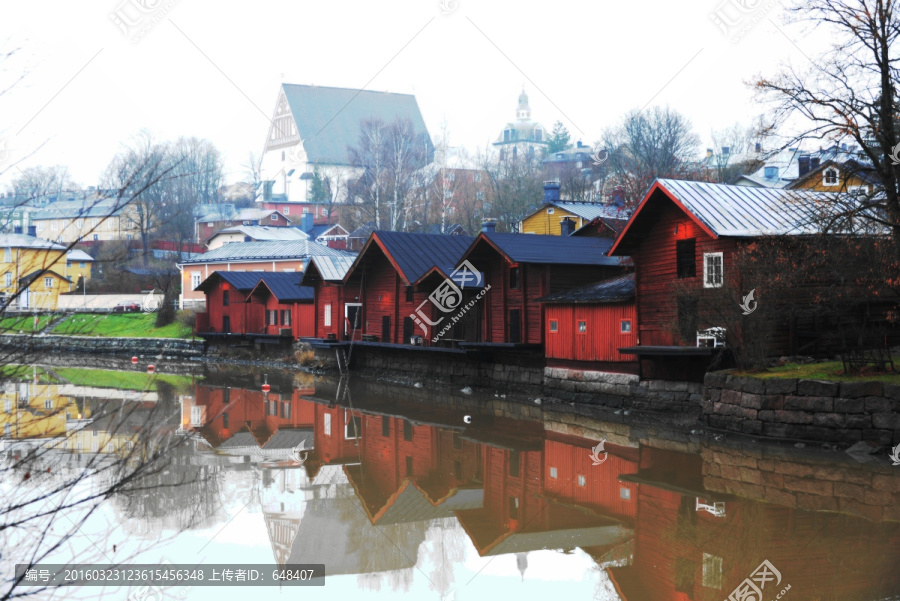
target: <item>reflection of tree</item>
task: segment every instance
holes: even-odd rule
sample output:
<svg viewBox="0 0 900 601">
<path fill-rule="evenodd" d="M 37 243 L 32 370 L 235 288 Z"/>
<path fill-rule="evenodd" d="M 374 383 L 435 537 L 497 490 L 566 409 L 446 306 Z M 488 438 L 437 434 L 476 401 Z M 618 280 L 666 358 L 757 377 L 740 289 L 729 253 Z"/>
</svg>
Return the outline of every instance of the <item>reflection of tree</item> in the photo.
<svg viewBox="0 0 900 601">
<path fill-rule="evenodd" d="M 426 540 L 429 544 L 423 546 L 425 558 L 430 560 L 434 567 L 429 577 L 431 581 L 430 588 L 437 591 L 443 598 L 449 592 L 454 582 L 453 565 L 464 561 L 467 542 L 467 538 L 456 518 L 447 518 L 436 519 L 426 533 Z"/>
</svg>

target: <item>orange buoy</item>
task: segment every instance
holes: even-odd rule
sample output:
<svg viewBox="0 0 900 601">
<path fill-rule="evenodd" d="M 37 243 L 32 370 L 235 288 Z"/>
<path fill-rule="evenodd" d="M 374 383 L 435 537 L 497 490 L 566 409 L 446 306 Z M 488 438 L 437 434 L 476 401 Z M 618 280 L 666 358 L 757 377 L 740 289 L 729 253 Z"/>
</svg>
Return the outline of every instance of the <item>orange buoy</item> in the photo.
<svg viewBox="0 0 900 601">
<path fill-rule="evenodd" d="M 137 364 L 138 362 L 138 358 L 137 356 L 133 356 L 131 359 L 132 364 Z"/>
<path fill-rule="evenodd" d="M 149 364 L 147 368 L 148 373 L 152 374 L 153 373 L 155 372 L 155 367 L 153 364 Z"/>
</svg>

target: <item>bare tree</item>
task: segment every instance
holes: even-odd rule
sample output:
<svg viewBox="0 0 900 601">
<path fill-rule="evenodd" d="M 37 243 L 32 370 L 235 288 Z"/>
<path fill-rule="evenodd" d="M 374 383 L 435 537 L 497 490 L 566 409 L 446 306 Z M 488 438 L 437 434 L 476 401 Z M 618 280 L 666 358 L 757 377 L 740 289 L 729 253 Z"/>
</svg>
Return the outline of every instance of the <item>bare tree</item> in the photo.
<svg viewBox="0 0 900 601">
<path fill-rule="evenodd" d="M 48 167 L 38 166 L 19 170 L 19 175 L 12 180 L 11 187 L 14 194 L 18 197 L 28 201 L 38 200 L 54 194 L 58 194 L 64 190 L 71 190 L 75 185 L 71 178 L 67 167 L 57 165 Z"/>
<path fill-rule="evenodd" d="M 529 209 L 540 202 L 543 196 L 543 178 L 539 155 L 526 152 L 501 158 L 489 148 L 479 155 L 479 169 L 487 173 L 492 199 L 492 216 L 497 218 L 499 231 L 516 231 L 519 222 Z"/>
<path fill-rule="evenodd" d="M 754 128 L 736 123 L 729 127 L 711 131 L 712 153 L 709 163 L 712 181 L 722 183 L 731 183 L 737 176 L 757 170 L 762 164 L 761 144 Z M 757 151 L 757 144 L 761 146 Z"/>
<path fill-rule="evenodd" d="M 834 216 L 841 219 L 850 213 L 889 229 L 896 244 L 896 256 L 900 262 L 900 162 L 895 159 L 900 139 L 897 90 L 900 26 L 897 0 L 797 0 L 788 11 L 788 20 L 825 29 L 834 41 L 829 51 L 812 62 L 805 71 L 787 67 L 774 76 L 759 76 L 752 84 L 761 100 L 767 103 L 767 132 L 781 131 L 782 149 L 795 145 L 804 138 L 824 139 L 838 143 L 849 139 L 858 146 L 861 157 L 870 163 L 881 184 L 879 192 L 846 204 L 845 214 Z"/>
<path fill-rule="evenodd" d="M 633 204 L 637 202 L 656 178 L 679 178 L 688 175 L 696 158 L 700 139 L 693 131 L 689 120 L 672 108 L 653 107 L 643 111 L 632 111 L 625 116 L 621 124 L 606 131 L 603 137 L 603 145 L 609 153 L 608 162 L 617 186 L 624 188 L 626 201 Z"/>
<path fill-rule="evenodd" d="M 358 146 L 348 148 L 351 164 L 355 167 L 362 170 L 362 174 L 352 185 L 349 193 L 358 203 L 362 204 L 366 213 L 371 217 L 376 229 L 381 229 L 382 223 L 382 209 L 388 177 L 386 151 L 387 129 L 382 119 L 368 119 L 361 122 Z"/>
</svg>

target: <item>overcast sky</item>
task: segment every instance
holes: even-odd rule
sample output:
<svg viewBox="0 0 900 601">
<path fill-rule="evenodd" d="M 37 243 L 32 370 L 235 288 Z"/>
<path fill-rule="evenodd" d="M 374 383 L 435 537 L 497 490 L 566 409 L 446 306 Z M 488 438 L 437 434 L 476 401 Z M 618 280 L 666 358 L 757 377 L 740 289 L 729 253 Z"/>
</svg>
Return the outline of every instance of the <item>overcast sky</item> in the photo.
<svg viewBox="0 0 900 601">
<path fill-rule="evenodd" d="M 688 116 L 706 147 L 711 129 L 751 120 L 760 110 L 745 82 L 760 73 L 771 74 L 785 61 L 804 69 L 818 52 L 815 41 L 799 28 L 783 24 L 779 0 L 689 0 L 511 2 L 507 1 L 431 0 L 381 2 L 269 0 L 258 2 L 195 0 L 5 0 L 0 6 L 0 48 L 21 48 L 12 59 L 0 63 L 0 90 L 24 73 L 25 78 L 0 98 L 0 170 L 7 168 L 0 185 L 8 183 L 18 167 L 59 164 L 68 166 L 75 180 L 83 186 L 95 184 L 119 146 L 145 127 L 162 139 L 192 136 L 209 139 L 224 153 L 227 182 L 241 180 L 249 151 L 261 152 L 280 82 L 414 93 L 433 138 L 437 138 L 442 120 L 448 121 L 452 143 L 474 149 L 495 140 L 505 123 L 514 119 L 517 97 L 524 84 L 530 98 L 534 118 L 549 128 L 560 119 L 577 139 L 592 144 L 629 109 L 666 103 Z M 727 36 L 714 22 L 715 15 L 734 24 Z"/>
</svg>

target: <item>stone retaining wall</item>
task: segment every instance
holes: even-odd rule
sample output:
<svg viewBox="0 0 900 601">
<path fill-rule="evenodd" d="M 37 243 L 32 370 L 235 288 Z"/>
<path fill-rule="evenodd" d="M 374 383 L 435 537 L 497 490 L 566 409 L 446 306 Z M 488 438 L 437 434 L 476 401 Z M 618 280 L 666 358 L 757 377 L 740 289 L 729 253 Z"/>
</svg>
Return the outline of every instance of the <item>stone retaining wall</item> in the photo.
<svg viewBox="0 0 900 601">
<path fill-rule="evenodd" d="M 699 383 L 678 381 L 652 380 L 640 381 L 636 375 L 546 367 L 543 372 L 543 385 L 545 394 L 568 401 L 620 408 L 678 413 L 684 415 L 699 414 L 699 407 L 702 399 L 703 385 Z"/>
<path fill-rule="evenodd" d="M 900 445 L 900 385 L 884 384 L 880 382 L 841 382 L 789 379 L 758 379 L 710 372 L 705 379 L 706 390 L 701 404 L 703 421 L 714 428 L 756 435 L 837 443 L 851 443 L 862 440 L 872 441 L 882 445 Z"/>
<path fill-rule="evenodd" d="M 36 354 L 53 353 L 84 353 L 108 355 L 161 355 L 165 358 L 182 357 L 198 357 L 203 355 L 203 340 L 196 341 L 180 339 L 142 338 L 112 338 L 50 335 L 0 335 L 0 348 L 22 354 L 23 358 Z"/>
</svg>

